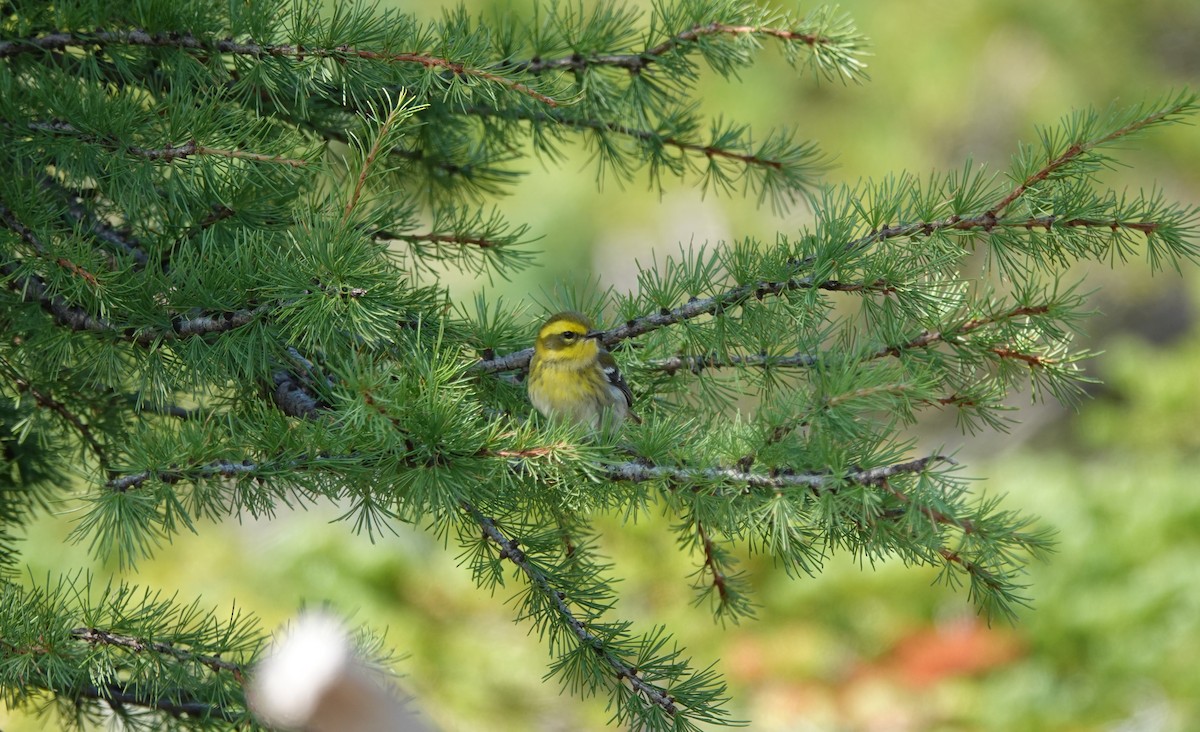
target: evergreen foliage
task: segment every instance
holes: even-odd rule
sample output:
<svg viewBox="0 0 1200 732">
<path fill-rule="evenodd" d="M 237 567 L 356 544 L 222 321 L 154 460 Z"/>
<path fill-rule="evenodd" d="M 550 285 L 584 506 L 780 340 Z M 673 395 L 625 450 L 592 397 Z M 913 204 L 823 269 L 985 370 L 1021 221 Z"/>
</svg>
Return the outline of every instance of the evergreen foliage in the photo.
<svg viewBox="0 0 1200 732">
<path fill-rule="evenodd" d="M 21 525 L 85 482 L 76 538 L 129 567 L 203 518 L 271 517 L 276 508 L 336 500 L 352 530 L 375 536 L 404 521 L 455 541 L 482 589 L 515 585 L 517 614 L 539 632 L 552 657 L 549 675 L 577 695 L 606 694 L 615 723 L 639 729 L 686 730 L 728 722 L 721 678 L 691 661 L 663 627 L 641 632 L 613 613 L 615 568 L 598 554 L 589 516 L 667 513 L 696 565 L 696 594 L 725 622 L 754 614 L 735 554 L 761 551 L 796 576 L 817 572 L 832 551 L 936 566 L 989 617 L 1008 617 L 1023 603 L 1022 568 L 1052 545 L 1034 519 L 973 493 L 950 455 L 916 453 L 910 427 L 928 410 L 953 410 L 965 430 L 1005 430 L 1013 389 L 1073 401 L 1086 380 L 1072 339 L 1087 302 L 1061 275 L 1076 260 L 1122 261 L 1142 251 L 1153 266 L 1178 268 L 1197 259 L 1197 211 L 1152 192 L 1127 195 L 1098 187 L 1095 176 L 1134 135 L 1195 113 L 1197 97 L 1181 92 L 1133 108 L 1075 113 L 1018 150 L 1008 171 L 993 174 L 973 165 L 925 178 L 906 173 L 841 189 L 821 183 L 828 158 L 794 129 L 755 134 L 735 121 L 703 119 L 693 89 L 702 68 L 734 77 L 765 43 L 778 44 L 797 71 L 844 82 L 864 79 L 864 40 L 845 17 L 825 10 L 794 18 L 739 0 L 663 0 L 645 14 L 626 6 L 543 5 L 534 18 L 474 18 L 453 9 L 431 25 L 365 4 L 161 2 L 11 0 L 0 5 L 0 230 L 3 483 L 0 538 L 6 569 L 0 611 L 0 683 L 10 706 L 47 698 L 81 724 L 110 709 L 138 729 L 247 729 L 241 681 L 264 641 L 252 619 L 239 613 L 218 622 L 191 605 L 125 586 L 96 589 L 86 576 L 21 583 Z M 800 233 L 691 248 L 641 272 L 635 291 L 565 296 L 562 304 L 614 325 L 601 336 L 628 376 L 645 423 L 601 440 L 535 418 L 520 386 L 535 323 L 494 302 L 452 303 L 436 274 L 443 268 L 500 277 L 535 262 L 534 233 L 488 201 L 519 184 L 521 162 L 531 154 L 553 161 L 575 143 L 587 145 L 600 178 L 691 179 L 706 190 L 747 196 L 776 209 L 806 202 L 816 221 Z"/>
</svg>

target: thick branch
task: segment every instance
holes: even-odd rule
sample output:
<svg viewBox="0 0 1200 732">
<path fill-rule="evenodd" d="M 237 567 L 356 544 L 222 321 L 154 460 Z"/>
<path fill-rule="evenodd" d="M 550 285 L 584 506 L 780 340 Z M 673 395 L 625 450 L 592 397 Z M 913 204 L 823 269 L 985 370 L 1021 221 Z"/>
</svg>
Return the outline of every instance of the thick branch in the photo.
<svg viewBox="0 0 1200 732">
<path fill-rule="evenodd" d="M 202 418 L 205 410 L 198 408 L 186 408 L 174 404 L 150 402 L 146 400 L 145 395 L 138 393 L 124 395 L 124 400 L 139 413 L 148 413 L 171 417 L 186 421 Z"/>
<path fill-rule="evenodd" d="M 955 465 L 955 461 L 947 456 L 933 455 L 905 462 L 868 469 L 851 470 L 839 476 L 828 473 L 794 473 L 782 472 L 760 473 L 725 467 L 696 468 L 673 466 L 659 466 L 633 461 L 602 466 L 603 472 L 611 481 L 642 482 L 656 480 L 668 480 L 676 483 L 706 485 L 718 484 L 735 486 L 742 489 L 765 488 L 778 491 L 790 488 L 804 488 L 818 492 L 834 490 L 843 483 L 877 486 L 896 475 L 921 472 L 936 464 L 944 463 Z"/>
<path fill-rule="evenodd" d="M 171 329 L 121 327 L 106 319 L 90 315 L 84 308 L 68 304 L 62 296 L 51 296 L 47 285 L 42 278 L 36 275 L 21 275 L 17 264 L 10 262 L 0 265 L 0 273 L 9 278 L 8 287 L 19 294 L 25 302 L 38 304 L 60 323 L 77 331 L 89 331 L 99 333 L 111 333 L 142 346 L 149 346 L 161 340 L 176 340 L 200 335 L 222 333 L 246 325 L 269 310 L 266 304 L 255 308 L 212 314 L 202 314 L 189 318 L 174 317 Z"/>
<path fill-rule="evenodd" d="M 71 630 L 71 636 L 94 645 L 102 645 L 120 647 L 137 653 L 152 652 L 167 655 L 184 662 L 193 662 L 207 667 L 215 672 L 229 671 L 240 684 L 244 679 L 244 670 L 241 665 L 221 659 L 217 656 L 201 654 L 178 648 L 168 643 L 138 638 L 126 635 L 118 634 L 102 629 L 81 627 Z"/>
<path fill-rule="evenodd" d="M 249 460 L 234 462 L 226 460 L 219 460 L 205 465 L 188 468 L 161 470 L 147 470 L 110 479 L 106 484 L 108 489 L 118 492 L 123 492 L 139 487 L 148 481 L 154 479 L 170 484 L 176 483 L 186 479 L 221 477 L 228 478 L 255 472 L 262 467 L 258 464 Z"/>
<path fill-rule="evenodd" d="M 326 406 L 318 396 L 298 377 L 286 370 L 280 369 L 273 374 L 273 380 L 275 388 L 272 394 L 272 399 L 282 412 L 288 416 L 306 419 L 312 419 L 317 417 L 322 409 Z"/>
</svg>

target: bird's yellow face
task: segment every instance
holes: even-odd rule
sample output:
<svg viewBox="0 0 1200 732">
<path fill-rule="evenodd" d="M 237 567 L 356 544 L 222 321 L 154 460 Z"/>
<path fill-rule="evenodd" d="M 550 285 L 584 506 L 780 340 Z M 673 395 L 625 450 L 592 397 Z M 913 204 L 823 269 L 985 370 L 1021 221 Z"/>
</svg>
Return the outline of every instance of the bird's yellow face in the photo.
<svg viewBox="0 0 1200 732">
<path fill-rule="evenodd" d="M 600 349 L 595 339 L 589 336 L 591 324 L 586 316 L 575 312 L 563 312 L 553 316 L 540 328 L 535 344 L 535 355 L 543 361 L 567 361 L 578 360 L 580 364 L 591 363 Z"/>
</svg>

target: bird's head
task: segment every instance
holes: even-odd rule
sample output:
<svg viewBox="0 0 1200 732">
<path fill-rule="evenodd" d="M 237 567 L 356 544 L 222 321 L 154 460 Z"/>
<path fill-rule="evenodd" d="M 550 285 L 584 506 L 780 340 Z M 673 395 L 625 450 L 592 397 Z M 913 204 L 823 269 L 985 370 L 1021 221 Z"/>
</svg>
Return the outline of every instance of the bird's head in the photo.
<svg viewBox="0 0 1200 732">
<path fill-rule="evenodd" d="M 593 331 L 591 322 L 585 315 L 572 311 L 564 311 L 552 316 L 540 327 L 535 344 L 535 351 L 539 358 L 546 360 L 560 361 L 589 359 L 595 356 L 600 348 L 596 338 L 599 334 Z"/>
</svg>

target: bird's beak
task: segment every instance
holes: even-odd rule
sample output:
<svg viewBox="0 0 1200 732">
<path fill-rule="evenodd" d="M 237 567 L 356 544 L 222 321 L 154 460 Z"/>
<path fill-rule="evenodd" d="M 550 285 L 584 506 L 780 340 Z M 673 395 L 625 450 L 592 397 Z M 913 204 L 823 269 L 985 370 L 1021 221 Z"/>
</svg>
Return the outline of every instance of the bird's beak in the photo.
<svg viewBox="0 0 1200 732">
<path fill-rule="evenodd" d="M 593 331 L 586 332 L 584 336 L 585 338 L 600 339 L 604 335 L 603 331 Z"/>
</svg>

